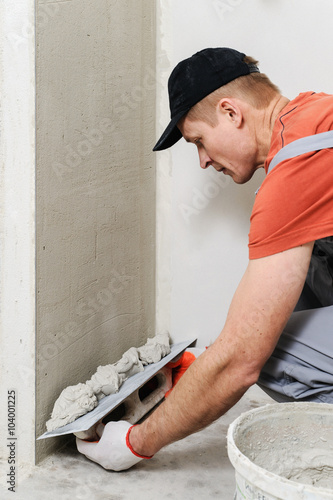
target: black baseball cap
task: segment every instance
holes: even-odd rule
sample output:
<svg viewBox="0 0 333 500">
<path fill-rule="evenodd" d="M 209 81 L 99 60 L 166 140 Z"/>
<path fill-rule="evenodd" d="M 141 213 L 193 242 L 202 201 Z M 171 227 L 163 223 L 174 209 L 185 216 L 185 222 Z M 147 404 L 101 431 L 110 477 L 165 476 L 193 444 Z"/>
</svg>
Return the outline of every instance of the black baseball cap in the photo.
<svg viewBox="0 0 333 500">
<path fill-rule="evenodd" d="M 166 149 L 175 144 L 182 136 L 181 131 L 176 127 L 179 120 L 197 103 L 209 94 L 222 86 L 239 77 L 255 72 L 259 72 L 259 68 L 253 64 L 247 64 L 244 60 L 245 54 L 230 48 L 206 48 L 196 53 L 187 59 L 183 60 L 175 67 L 170 76 L 168 82 L 169 103 L 171 115 L 171 120 L 167 127 L 154 147 L 152 151 L 158 151 Z"/>
</svg>

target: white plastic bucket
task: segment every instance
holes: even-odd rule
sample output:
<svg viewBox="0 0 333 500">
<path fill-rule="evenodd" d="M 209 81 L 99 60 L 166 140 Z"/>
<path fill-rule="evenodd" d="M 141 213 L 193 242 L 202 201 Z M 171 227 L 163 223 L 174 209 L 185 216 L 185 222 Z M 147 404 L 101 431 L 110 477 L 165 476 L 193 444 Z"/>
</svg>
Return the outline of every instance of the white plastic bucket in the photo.
<svg viewBox="0 0 333 500">
<path fill-rule="evenodd" d="M 278 403 L 264 406 L 243 414 L 229 426 L 228 435 L 228 456 L 235 469 L 236 489 L 234 500 L 322 500 L 333 499 L 333 405 L 313 403 Z"/>
</svg>

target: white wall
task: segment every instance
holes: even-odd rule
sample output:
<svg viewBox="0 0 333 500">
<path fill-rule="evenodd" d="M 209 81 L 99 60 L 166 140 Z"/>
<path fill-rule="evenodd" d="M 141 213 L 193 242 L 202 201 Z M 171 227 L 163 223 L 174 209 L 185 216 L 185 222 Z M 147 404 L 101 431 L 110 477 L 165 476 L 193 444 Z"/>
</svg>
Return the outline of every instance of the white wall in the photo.
<svg viewBox="0 0 333 500">
<path fill-rule="evenodd" d="M 233 293 L 246 267 L 248 257 L 247 240 L 250 214 L 254 199 L 254 192 L 263 180 L 263 172 L 258 172 L 248 184 L 241 186 L 233 184 L 230 179 L 214 173 L 212 167 L 205 171 L 200 169 L 195 148 L 182 140 L 169 151 L 158 153 L 158 171 L 167 172 L 171 193 L 158 194 L 158 200 L 171 200 L 169 218 L 158 212 L 160 225 L 165 223 L 171 248 L 163 247 L 159 238 L 160 255 L 158 273 L 161 282 L 166 283 L 166 271 L 170 272 L 171 278 L 169 290 L 158 288 L 159 294 L 157 298 L 157 323 L 168 325 L 175 340 L 196 335 L 199 339 L 198 345 L 205 346 L 212 342 L 221 331 Z M 259 59 L 261 71 L 266 73 L 289 99 L 301 92 L 309 90 L 333 92 L 333 71 L 332 60 L 333 34 L 332 27 L 333 3 L 328 0 L 169 0 L 161 2 L 160 26 L 163 51 L 158 53 L 164 65 L 170 64 L 169 71 L 181 60 L 206 47 L 225 46 L 234 48 Z M 168 105 L 165 87 L 163 104 L 160 109 L 157 135 L 162 131 L 168 120 L 165 116 Z"/>
<path fill-rule="evenodd" d="M 1 34 L 0 55 L 0 198 L 1 202 L 0 223 L 0 337 L 1 341 L 0 352 L 1 356 L 0 369 L 0 427 L 1 431 L 0 450 L 0 459 L 4 458 L 5 470 L 1 475 L 1 481 L 5 483 L 11 465 L 16 468 L 16 478 L 19 466 L 34 462 L 35 442 L 34 422 L 35 398 L 34 372 L 35 364 L 35 228 L 35 89 L 34 80 L 35 70 L 34 61 L 35 47 L 34 24 L 34 0 L 17 0 L 14 5 L 11 1 L 0 2 L 0 30 Z M 13 438 L 14 444 L 11 449 L 7 446 Z M 15 462 L 7 464 L 8 457 Z"/>
</svg>

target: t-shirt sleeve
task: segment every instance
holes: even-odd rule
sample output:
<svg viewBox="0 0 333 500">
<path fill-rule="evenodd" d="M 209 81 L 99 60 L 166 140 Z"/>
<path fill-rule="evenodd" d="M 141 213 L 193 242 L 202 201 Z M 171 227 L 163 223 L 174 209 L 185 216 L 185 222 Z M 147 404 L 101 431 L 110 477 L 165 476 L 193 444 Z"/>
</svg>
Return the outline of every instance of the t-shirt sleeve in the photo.
<svg viewBox="0 0 333 500">
<path fill-rule="evenodd" d="M 325 149 L 320 151 L 308 153 L 284 161 L 277 165 L 267 176 L 261 186 L 255 201 L 250 221 L 251 221 L 249 237 L 249 258 L 254 259 L 268 256 L 306 243 L 321 238 L 333 235 L 333 149 Z"/>
</svg>

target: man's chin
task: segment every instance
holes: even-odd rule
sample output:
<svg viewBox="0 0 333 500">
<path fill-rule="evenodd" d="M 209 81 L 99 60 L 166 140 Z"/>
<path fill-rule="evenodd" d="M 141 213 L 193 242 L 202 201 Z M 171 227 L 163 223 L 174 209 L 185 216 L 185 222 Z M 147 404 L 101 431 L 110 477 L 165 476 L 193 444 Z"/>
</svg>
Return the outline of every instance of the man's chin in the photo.
<svg viewBox="0 0 333 500">
<path fill-rule="evenodd" d="M 230 176 L 235 183 L 238 184 L 244 184 L 250 181 L 253 176 L 253 173 L 251 173 L 251 174 L 245 177 L 239 177 L 235 176 L 232 174 L 225 174 Z"/>
</svg>

